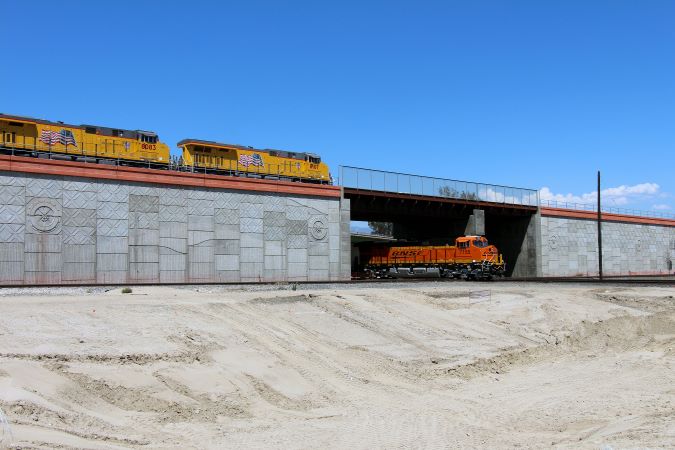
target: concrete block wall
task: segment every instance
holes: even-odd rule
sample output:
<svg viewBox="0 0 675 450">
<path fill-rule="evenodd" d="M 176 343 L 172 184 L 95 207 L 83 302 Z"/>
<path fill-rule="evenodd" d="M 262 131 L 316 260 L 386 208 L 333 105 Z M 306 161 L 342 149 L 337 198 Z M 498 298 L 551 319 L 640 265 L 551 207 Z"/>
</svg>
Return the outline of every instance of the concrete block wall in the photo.
<svg viewBox="0 0 675 450">
<path fill-rule="evenodd" d="M 675 262 L 675 227 L 631 223 L 603 222 L 602 227 L 603 249 L 603 271 L 605 275 L 665 274 L 672 273 Z M 543 276 L 598 276 L 597 221 L 560 217 L 549 217 L 541 216 L 541 271 Z"/>
<path fill-rule="evenodd" d="M 161 185 L 66 177 L 0 172 L 0 284 L 158 283 L 341 280 L 350 277 L 349 201 L 326 197 L 304 197 L 296 195 Z"/>
</svg>

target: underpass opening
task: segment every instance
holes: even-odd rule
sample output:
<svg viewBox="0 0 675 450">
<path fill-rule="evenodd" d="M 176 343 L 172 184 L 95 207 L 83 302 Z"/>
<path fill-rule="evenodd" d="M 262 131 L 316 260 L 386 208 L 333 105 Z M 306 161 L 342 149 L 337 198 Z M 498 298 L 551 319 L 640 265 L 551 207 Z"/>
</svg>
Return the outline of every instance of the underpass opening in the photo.
<svg viewBox="0 0 675 450">
<path fill-rule="evenodd" d="M 456 186 L 459 182 L 467 186 L 471 183 L 451 180 L 432 179 L 434 188 L 423 190 L 437 195 L 423 195 L 417 192 L 397 192 L 362 188 L 362 185 L 344 186 L 344 196 L 351 201 L 351 221 L 389 222 L 393 224 L 393 238 L 403 245 L 417 244 L 424 245 L 454 245 L 455 238 L 467 234 L 483 234 L 489 242 L 497 246 L 507 264 L 506 271 L 507 276 L 534 277 L 538 275 L 537 235 L 538 231 L 538 205 L 536 191 L 498 186 L 480 185 L 459 190 L 452 187 L 445 189 L 444 186 Z M 501 202 L 485 201 L 483 193 L 496 191 L 497 189 L 518 191 L 519 195 L 501 196 Z M 483 225 L 478 233 L 468 232 L 477 229 L 470 226 L 473 214 L 483 216 Z M 427 186 L 426 180 L 415 183 L 406 183 L 402 181 L 403 174 L 393 174 L 398 176 L 399 186 Z M 364 169 L 358 169 L 361 175 L 359 179 L 370 187 L 372 183 L 363 176 Z M 358 246 L 353 246 L 354 261 L 358 261 Z M 361 235 L 358 240 L 362 242 L 368 238 Z"/>
</svg>

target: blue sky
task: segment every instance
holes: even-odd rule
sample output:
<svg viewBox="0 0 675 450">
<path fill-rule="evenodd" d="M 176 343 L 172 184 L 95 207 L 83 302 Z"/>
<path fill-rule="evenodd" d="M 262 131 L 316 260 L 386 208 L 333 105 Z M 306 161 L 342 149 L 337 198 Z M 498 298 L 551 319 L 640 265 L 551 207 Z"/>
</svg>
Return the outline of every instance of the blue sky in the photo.
<svg viewBox="0 0 675 450">
<path fill-rule="evenodd" d="M 611 1 L 277 2 L 174 2 L 170 1 L 56 2 L 5 0 L 0 38 L 4 64 L 0 111 L 55 120 L 154 130 L 173 147 L 182 138 L 193 137 L 254 146 L 317 152 L 335 169 L 339 164 L 541 189 L 543 197 L 584 201 L 592 199 L 597 169 L 602 170 L 608 205 L 675 211 L 675 1 Z"/>
</svg>

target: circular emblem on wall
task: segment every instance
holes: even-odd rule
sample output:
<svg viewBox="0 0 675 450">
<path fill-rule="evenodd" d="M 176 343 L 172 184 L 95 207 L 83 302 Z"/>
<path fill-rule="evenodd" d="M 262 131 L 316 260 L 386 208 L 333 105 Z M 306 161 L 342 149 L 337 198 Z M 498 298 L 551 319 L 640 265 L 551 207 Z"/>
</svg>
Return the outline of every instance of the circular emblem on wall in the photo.
<svg viewBox="0 0 675 450">
<path fill-rule="evenodd" d="M 556 249 L 558 245 L 558 239 L 559 239 L 557 235 L 551 235 L 548 240 L 549 247 L 552 249 Z"/>
<path fill-rule="evenodd" d="M 327 236 L 328 230 L 325 219 L 320 217 L 310 218 L 309 225 L 309 232 L 312 238 L 316 240 L 323 240 Z"/>
<path fill-rule="evenodd" d="M 59 203 L 53 199 L 35 198 L 29 202 L 26 213 L 27 213 L 27 218 L 33 229 L 41 233 L 57 233 L 60 231 L 61 217 L 61 208 Z"/>
</svg>

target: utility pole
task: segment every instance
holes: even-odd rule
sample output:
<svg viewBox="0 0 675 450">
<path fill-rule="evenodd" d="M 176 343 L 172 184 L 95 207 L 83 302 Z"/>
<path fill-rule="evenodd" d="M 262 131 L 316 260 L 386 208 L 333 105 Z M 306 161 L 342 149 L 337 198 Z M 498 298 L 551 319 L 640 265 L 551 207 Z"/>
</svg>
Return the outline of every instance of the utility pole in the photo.
<svg viewBox="0 0 675 450">
<path fill-rule="evenodd" d="M 602 254 L 602 227 L 601 223 L 602 219 L 601 212 L 601 175 L 599 170 L 597 176 L 597 220 L 598 250 L 599 278 L 602 282 L 603 278 L 603 270 L 602 263 L 603 259 Z"/>
</svg>

